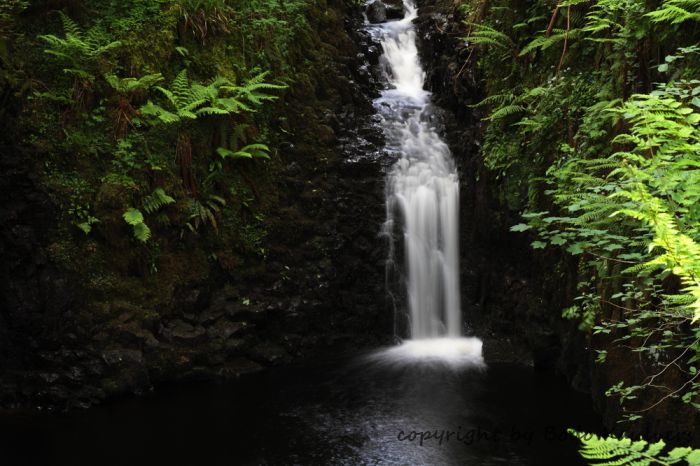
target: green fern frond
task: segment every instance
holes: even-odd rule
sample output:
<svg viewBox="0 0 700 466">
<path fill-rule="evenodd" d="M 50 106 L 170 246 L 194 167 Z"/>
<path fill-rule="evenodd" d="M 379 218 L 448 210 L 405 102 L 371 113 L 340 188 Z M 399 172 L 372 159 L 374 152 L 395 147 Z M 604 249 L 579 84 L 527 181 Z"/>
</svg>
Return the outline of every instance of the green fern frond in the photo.
<svg viewBox="0 0 700 466">
<path fill-rule="evenodd" d="M 591 434 L 581 433 L 569 428 L 568 432 L 579 439 L 582 443 L 580 453 L 583 458 L 589 460 L 590 466 L 648 466 L 653 465 L 668 466 L 682 463 L 691 466 L 700 466 L 700 451 L 685 447 L 674 448 L 665 453 L 666 443 L 662 440 L 651 444 L 642 439 L 634 442 L 628 438 L 619 438 L 612 436 L 604 438 Z"/>
<path fill-rule="evenodd" d="M 472 45 L 481 45 L 492 46 L 506 50 L 512 50 L 515 46 L 514 42 L 509 36 L 502 32 L 497 30 L 492 27 L 485 24 L 467 22 L 466 24 L 472 28 L 472 31 L 470 35 L 463 39 Z"/>
<path fill-rule="evenodd" d="M 142 204 L 144 209 L 148 214 L 152 214 L 164 207 L 170 204 L 175 203 L 175 199 L 170 196 L 161 188 L 156 188 L 151 194 L 144 197 Z"/>
<path fill-rule="evenodd" d="M 527 108 L 521 105 L 508 105 L 501 107 L 491 114 L 488 118 L 488 120 L 493 121 L 505 118 L 512 115 L 525 112 L 527 111 Z"/>
<path fill-rule="evenodd" d="M 125 94 L 133 93 L 140 90 L 147 90 L 157 83 L 163 80 L 161 73 L 145 75 L 140 78 L 129 77 L 125 78 L 121 78 L 112 73 L 104 74 L 105 81 L 118 93 Z"/>
<path fill-rule="evenodd" d="M 151 230 L 144 222 L 144 217 L 140 210 L 134 208 L 130 208 L 124 212 L 123 217 L 126 223 L 132 226 L 132 231 L 135 238 L 140 241 L 145 243 L 151 238 Z"/>
<path fill-rule="evenodd" d="M 516 97 L 513 93 L 504 93 L 502 94 L 495 94 L 487 97 L 476 104 L 473 105 L 473 107 L 480 107 L 490 105 L 501 105 L 515 101 Z"/>
<path fill-rule="evenodd" d="M 171 85 L 172 92 L 171 90 L 168 94 L 172 95 L 173 103 L 178 106 L 189 100 L 192 92 L 186 69 L 182 69 L 178 74 L 173 81 Z"/>
<path fill-rule="evenodd" d="M 679 24 L 688 21 L 700 21 L 700 1 L 696 0 L 666 0 L 663 4 L 660 9 L 654 11 L 646 14 L 653 21 L 659 23 Z"/>
<path fill-rule="evenodd" d="M 246 158 L 250 159 L 255 158 L 262 158 L 269 159 L 269 147 L 263 144 L 249 144 L 238 150 L 234 151 L 221 147 L 217 149 L 217 153 L 223 158 Z"/>
<path fill-rule="evenodd" d="M 70 34 L 71 35 L 77 38 L 81 38 L 83 34 L 82 28 L 73 20 L 71 18 L 61 11 L 59 11 L 59 15 L 61 20 L 63 29 L 66 35 Z"/>
</svg>

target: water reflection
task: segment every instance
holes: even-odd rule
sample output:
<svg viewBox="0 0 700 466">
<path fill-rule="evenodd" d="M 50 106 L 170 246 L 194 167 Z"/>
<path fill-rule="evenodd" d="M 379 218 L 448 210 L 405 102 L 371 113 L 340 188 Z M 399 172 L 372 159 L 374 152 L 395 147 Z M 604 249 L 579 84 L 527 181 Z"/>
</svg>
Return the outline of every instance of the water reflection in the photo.
<svg viewBox="0 0 700 466">
<path fill-rule="evenodd" d="M 237 465 L 482 465 L 579 465 L 574 444 L 562 434 L 567 425 L 590 431 L 599 428 L 587 397 L 571 392 L 565 382 L 525 367 L 495 364 L 485 370 L 477 368 L 452 369 L 429 364 L 388 365 L 368 364 L 366 357 L 308 366 L 275 370 L 228 384 L 194 384 L 161 389 L 155 396 L 121 401 L 86 411 L 54 416 L 0 415 L 0 447 L 5 465 L 134 465 L 138 464 Z"/>
</svg>

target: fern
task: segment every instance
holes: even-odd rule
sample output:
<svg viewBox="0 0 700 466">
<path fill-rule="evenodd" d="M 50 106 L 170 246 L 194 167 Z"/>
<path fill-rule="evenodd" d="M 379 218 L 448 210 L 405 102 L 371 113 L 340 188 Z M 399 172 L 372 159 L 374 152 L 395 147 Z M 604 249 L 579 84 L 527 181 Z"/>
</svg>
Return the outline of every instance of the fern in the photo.
<svg viewBox="0 0 700 466">
<path fill-rule="evenodd" d="M 269 147 L 263 144 L 249 144 L 238 150 L 234 151 L 221 147 L 217 149 L 217 153 L 224 159 L 229 158 L 246 158 L 250 159 L 255 158 L 262 158 L 269 159 Z"/>
<path fill-rule="evenodd" d="M 59 37 L 55 35 L 41 35 L 37 37 L 47 43 L 48 48 L 43 51 L 67 65 L 63 71 L 80 79 L 91 81 L 95 79 L 98 60 L 109 52 L 121 46 L 121 41 L 112 41 L 108 34 L 102 29 L 96 26 L 91 28 L 86 32 L 74 21 L 63 13 L 59 12 L 62 21 L 64 32 L 64 37 Z"/>
<path fill-rule="evenodd" d="M 618 438 L 611 436 L 604 438 L 591 434 L 582 433 L 569 429 L 569 433 L 578 438 L 582 443 L 580 453 L 583 458 L 589 461 L 590 466 L 667 466 L 681 464 L 692 466 L 700 466 L 700 451 L 685 447 L 678 447 L 665 452 L 666 445 L 663 439 L 651 444 L 642 439 L 633 442 L 628 438 Z"/>
<path fill-rule="evenodd" d="M 174 79 L 169 88 L 158 86 L 154 87 L 166 100 L 167 104 L 161 105 L 148 101 L 140 110 L 141 114 L 152 118 L 155 123 L 177 126 L 179 134 L 176 152 L 180 165 L 182 177 L 186 187 L 194 194 L 198 193 L 191 168 L 192 150 L 188 123 L 201 118 L 219 118 L 221 122 L 230 124 L 231 120 L 226 118 L 241 113 L 255 111 L 255 107 L 262 105 L 266 101 L 278 98 L 264 91 L 284 88 L 284 86 L 264 82 L 267 73 L 261 73 L 240 86 L 234 84 L 224 77 L 216 77 L 207 85 L 189 81 L 186 70 L 182 70 Z M 268 147 L 261 144 L 253 144 L 237 151 L 224 147 L 217 150 L 221 157 L 268 158 Z M 213 216 L 207 216 L 211 220 Z"/>
<path fill-rule="evenodd" d="M 470 35 L 464 39 L 467 42 L 472 45 L 492 46 L 509 51 L 514 49 L 515 45 L 511 38 L 507 35 L 485 24 L 473 23 L 466 22 L 466 24 L 472 28 Z"/>
<path fill-rule="evenodd" d="M 156 86 L 156 90 L 160 92 L 168 101 L 168 108 L 149 102 L 140 109 L 144 115 L 157 117 L 162 123 L 169 124 L 178 123 L 188 120 L 194 120 L 201 116 L 223 116 L 253 111 L 264 102 L 278 98 L 262 91 L 283 89 L 284 86 L 263 82 L 267 73 L 263 73 L 255 77 L 242 86 L 235 85 L 225 78 L 217 77 L 209 84 L 205 86 L 198 83 L 191 83 L 188 78 L 186 70 L 182 70 L 172 82 L 170 88 Z"/>
<path fill-rule="evenodd" d="M 132 106 L 132 102 L 138 94 L 146 91 L 163 79 L 161 73 L 145 75 L 139 78 L 130 77 L 126 78 L 121 78 L 112 73 L 108 73 L 103 76 L 107 84 L 117 93 L 117 98 L 112 111 L 114 118 L 114 131 L 116 138 L 123 138 L 127 133 L 128 128 L 133 125 L 132 121 L 137 112 Z"/>
<path fill-rule="evenodd" d="M 145 213 L 152 214 L 156 212 L 167 205 L 175 203 L 175 199 L 165 193 L 165 191 L 161 188 L 157 188 L 151 194 L 146 196 L 142 201 L 142 203 Z"/>
<path fill-rule="evenodd" d="M 527 108 L 521 105 L 506 105 L 499 108 L 491 114 L 488 118 L 489 120 L 493 121 L 505 118 L 512 115 L 525 112 Z"/>
<path fill-rule="evenodd" d="M 544 31 L 542 31 L 542 35 L 535 38 L 522 49 L 519 54 L 521 56 L 527 55 L 537 50 L 545 51 L 551 47 L 562 42 L 566 39 L 570 41 L 577 39 L 583 35 L 583 31 L 580 29 L 572 29 L 568 31 L 561 29 L 553 29 L 553 33 L 548 36 L 544 35 Z"/>
<path fill-rule="evenodd" d="M 286 86 L 265 82 L 265 78 L 268 76 L 269 72 L 263 72 L 253 77 L 240 86 L 233 85 L 230 83 L 223 83 L 222 90 L 227 91 L 239 100 L 246 100 L 255 106 L 259 106 L 268 101 L 276 100 L 277 96 L 271 95 L 265 91 L 280 90 L 285 89 Z"/>
<path fill-rule="evenodd" d="M 118 93 L 128 95 L 140 91 L 148 90 L 157 83 L 164 79 L 160 73 L 146 75 L 139 78 L 130 77 L 124 78 L 120 78 L 112 73 L 104 74 L 105 81 Z"/>
<path fill-rule="evenodd" d="M 222 207 L 226 205 L 225 199 L 215 195 L 209 195 L 205 200 L 190 199 L 189 206 L 190 213 L 189 217 L 190 221 L 186 225 L 191 231 L 196 232 L 204 225 L 210 225 L 218 234 L 218 224 L 217 217 Z"/>
<path fill-rule="evenodd" d="M 143 215 L 140 210 L 133 208 L 129 208 L 123 213 L 123 218 L 127 224 L 131 225 L 134 238 L 145 243 L 151 238 L 151 229 L 145 224 Z"/>
<path fill-rule="evenodd" d="M 700 0 L 666 0 L 660 9 L 654 11 L 646 14 L 653 21 L 659 23 L 679 24 L 688 21 L 700 21 Z"/>
<path fill-rule="evenodd" d="M 516 100 L 516 95 L 512 93 L 504 93 L 500 94 L 495 94 L 487 97 L 482 100 L 478 103 L 472 106 L 476 108 L 489 105 L 498 105 L 500 106 L 511 103 Z"/>
</svg>

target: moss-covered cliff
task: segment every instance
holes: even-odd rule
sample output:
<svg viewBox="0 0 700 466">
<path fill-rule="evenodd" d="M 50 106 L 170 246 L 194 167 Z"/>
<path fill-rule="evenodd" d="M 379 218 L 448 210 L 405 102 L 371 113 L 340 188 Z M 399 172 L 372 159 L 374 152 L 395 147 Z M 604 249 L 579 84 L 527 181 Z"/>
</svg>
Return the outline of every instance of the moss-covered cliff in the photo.
<svg viewBox="0 0 700 466">
<path fill-rule="evenodd" d="M 88 405 L 116 393 L 147 390 L 161 379 L 232 376 L 329 348 L 354 348 L 385 337 L 391 327 L 383 312 L 381 246 L 376 229 L 382 220 L 382 166 L 366 155 L 382 136 L 368 124 L 374 83 L 362 69 L 361 44 L 370 40 L 357 34 L 358 9 L 344 1 L 156 2 L 11 2 L 1 8 L 2 136 L 2 249 L 0 321 L 0 405 L 13 406 L 27 403 L 63 407 Z M 251 96 L 237 90 L 259 81 L 276 85 L 254 88 Z M 206 95 L 184 96 L 199 85 Z"/>
</svg>

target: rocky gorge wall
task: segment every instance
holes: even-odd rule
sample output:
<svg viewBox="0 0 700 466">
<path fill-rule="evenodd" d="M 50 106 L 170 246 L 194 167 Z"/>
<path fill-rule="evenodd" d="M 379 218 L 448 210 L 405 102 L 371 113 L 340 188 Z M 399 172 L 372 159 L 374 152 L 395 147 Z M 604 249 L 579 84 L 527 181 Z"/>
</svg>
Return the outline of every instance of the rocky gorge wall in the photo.
<svg viewBox="0 0 700 466">
<path fill-rule="evenodd" d="M 375 157 L 383 137 L 372 123 L 371 96 L 377 91 L 365 54 L 371 40 L 360 32 L 361 11 L 349 2 L 334 0 L 309 9 L 310 39 L 298 43 L 295 81 L 275 105 L 288 124 L 279 143 L 279 155 L 266 165 L 253 167 L 247 176 L 263 180 L 251 184 L 267 232 L 258 244 L 265 254 L 239 255 L 222 246 L 213 254 L 192 239 L 179 244 L 175 237 L 160 244 L 156 274 L 143 273 L 138 250 L 125 241 L 123 220 L 109 213 L 119 202 L 120 195 L 101 188 L 96 209 L 115 221 L 103 220 L 93 237 L 62 236 L 58 207 L 40 174 L 43 154 L 32 153 L 17 134 L 4 133 L 1 184 L 5 200 L 0 210 L 3 225 L 0 242 L 3 259 L 0 269 L 0 408 L 31 406 L 58 409 L 89 406 L 111 396 L 148 391 L 161 382 L 171 380 L 236 377 L 262 367 L 289 362 L 330 350 L 340 352 L 377 344 L 391 337 L 391 315 L 385 311 L 383 284 L 384 246 L 378 235 L 384 214 L 383 197 L 384 167 Z M 16 101 L 13 112 L 22 113 L 21 101 Z"/>
</svg>

